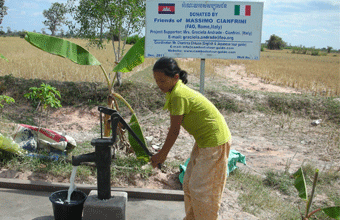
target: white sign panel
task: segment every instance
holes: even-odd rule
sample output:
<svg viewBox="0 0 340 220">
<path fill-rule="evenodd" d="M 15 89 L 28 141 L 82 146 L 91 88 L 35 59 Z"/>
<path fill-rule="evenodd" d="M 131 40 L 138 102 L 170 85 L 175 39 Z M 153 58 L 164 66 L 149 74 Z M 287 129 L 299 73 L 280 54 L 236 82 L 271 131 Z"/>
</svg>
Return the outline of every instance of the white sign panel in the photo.
<svg viewBox="0 0 340 220">
<path fill-rule="evenodd" d="M 146 11 L 146 32 L 145 57 L 163 57 L 163 56 L 183 58 L 205 58 L 228 59 L 239 59 L 258 60 L 260 56 L 263 8 L 263 2 L 240 2 L 218 1 L 173 1 L 147 0 Z"/>
</svg>

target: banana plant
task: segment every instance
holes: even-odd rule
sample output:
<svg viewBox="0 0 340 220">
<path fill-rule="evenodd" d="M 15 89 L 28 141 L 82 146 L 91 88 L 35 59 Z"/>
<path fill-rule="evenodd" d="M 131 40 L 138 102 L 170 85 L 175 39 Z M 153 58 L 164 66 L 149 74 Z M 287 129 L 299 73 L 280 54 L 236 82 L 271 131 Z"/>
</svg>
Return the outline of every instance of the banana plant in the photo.
<svg viewBox="0 0 340 220">
<path fill-rule="evenodd" d="M 145 41 L 145 37 L 143 37 L 132 47 L 129 50 L 121 60 L 117 66 L 112 70 L 115 72 L 130 72 L 135 66 L 139 65 L 144 62 L 144 55 Z"/>
<path fill-rule="evenodd" d="M 303 171 L 304 170 L 300 167 L 298 171 L 297 172 L 293 174 L 295 181 L 294 185 L 297 190 L 299 194 L 299 197 L 305 201 L 306 201 L 306 210 L 305 214 L 301 214 L 301 219 L 303 220 L 307 220 L 313 215 L 317 212 L 320 211 L 324 212 L 326 215 L 337 220 L 340 220 L 340 206 L 327 207 L 323 208 L 319 208 L 309 213 L 313 199 L 317 181 L 318 177 L 318 173 L 319 171 L 320 170 L 316 169 L 314 178 L 313 183 L 313 185 L 310 197 L 308 199 L 308 196 L 305 178 Z"/>
<path fill-rule="evenodd" d="M 132 71 L 133 68 L 143 63 L 144 59 L 145 37 L 143 37 L 133 46 L 131 47 L 118 64 L 113 70 L 113 72 L 128 72 Z M 119 99 L 123 100 L 130 110 L 133 113 L 129 123 L 130 127 L 143 143 L 147 147 L 146 142 L 142 131 L 140 126 L 136 115 L 126 101 L 121 98 Z M 133 137 L 129 134 L 128 136 L 129 142 L 132 148 L 133 148 L 138 159 L 143 160 L 148 163 L 150 159 L 148 154 L 146 154 L 143 149 Z"/>
<path fill-rule="evenodd" d="M 130 124 L 133 124 L 133 129 L 137 135 L 145 143 L 146 143 L 141 129 L 134 111 L 126 100 L 119 94 L 114 92 L 113 87 L 116 77 L 114 77 L 111 82 L 104 68 L 98 60 L 84 48 L 76 44 L 61 38 L 54 37 L 37 33 L 30 32 L 26 32 L 25 39 L 28 42 L 32 45 L 44 51 L 70 60 L 77 64 L 82 65 L 96 65 L 100 67 L 105 77 L 109 92 L 108 97 L 108 107 L 113 108 L 118 108 L 118 105 L 114 98 L 117 98 L 122 101 L 128 107 L 132 114 Z M 118 71 L 125 72 L 131 71 L 134 67 L 138 65 L 144 61 L 144 38 L 139 42 L 138 42 L 132 47 L 130 49 L 113 71 L 118 72 Z M 105 137 L 110 135 L 110 124 L 108 123 L 109 117 L 108 115 L 105 119 L 105 124 L 104 133 Z M 139 152 L 139 144 L 130 141 L 130 144 L 134 151 Z M 142 158 L 148 155 L 147 154 L 143 155 L 138 154 L 137 156 Z M 122 129 L 120 129 L 120 133 L 123 133 Z M 121 134 L 121 139 L 123 136 Z"/>
</svg>

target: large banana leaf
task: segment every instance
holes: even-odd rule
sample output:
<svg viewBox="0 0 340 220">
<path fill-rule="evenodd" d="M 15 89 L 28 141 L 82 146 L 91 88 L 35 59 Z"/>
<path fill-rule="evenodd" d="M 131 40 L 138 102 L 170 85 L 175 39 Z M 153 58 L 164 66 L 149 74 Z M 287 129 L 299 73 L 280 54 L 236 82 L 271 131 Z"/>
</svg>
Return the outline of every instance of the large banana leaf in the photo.
<svg viewBox="0 0 340 220">
<path fill-rule="evenodd" d="M 295 179 L 295 181 L 294 185 L 297 190 L 299 194 L 299 197 L 305 200 L 309 199 L 308 198 L 307 193 L 306 183 L 302 168 L 298 168 L 300 169 L 295 173 L 293 175 Z"/>
<path fill-rule="evenodd" d="M 150 157 L 149 156 L 145 151 L 138 143 L 129 132 L 128 137 L 129 141 L 131 146 L 135 152 L 137 159 L 144 160 L 145 162 L 149 162 L 150 161 Z M 146 142 L 144 138 L 144 136 L 135 114 L 133 114 L 130 120 L 129 125 L 134 132 L 138 137 L 144 144 L 147 148 Z"/>
<path fill-rule="evenodd" d="M 340 220 L 340 206 L 335 206 L 337 207 L 331 207 L 323 208 L 322 211 L 328 216 L 337 220 Z"/>
<path fill-rule="evenodd" d="M 0 53 L 0 58 L 4 59 L 8 62 L 9 62 L 7 58 L 1 54 Z"/>
<path fill-rule="evenodd" d="M 100 62 L 91 54 L 87 50 L 80 46 L 76 44 L 69 41 L 63 39 L 50 36 L 32 32 L 27 32 L 24 39 L 34 46 L 46 52 L 66 58 L 67 58 L 76 63 L 82 65 L 100 65 Z"/>
<path fill-rule="evenodd" d="M 145 37 L 143 37 L 133 46 L 132 46 L 119 63 L 113 70 L 113 72 L 128 72 L 132 71 L 133 68 L 139 65 L 144 62 L 144 55 L 145 41 Z"/>
</svg>

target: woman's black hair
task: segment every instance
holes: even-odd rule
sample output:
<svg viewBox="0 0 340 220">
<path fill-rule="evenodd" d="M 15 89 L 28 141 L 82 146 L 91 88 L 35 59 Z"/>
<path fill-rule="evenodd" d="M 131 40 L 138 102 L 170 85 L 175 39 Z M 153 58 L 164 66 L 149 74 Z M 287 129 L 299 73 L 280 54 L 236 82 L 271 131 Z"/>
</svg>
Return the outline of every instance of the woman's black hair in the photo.
<svg viewBox="0 0 340 220">
<path fill-rule="evenodd" d="M 166 73 L 164 74 L 170 77 L 174 77 L 177 74 L 179 74 L 179 77 L 183 82 L 185 85 L 188 81 L 187 77 L 188 75 L 186 71 L 180 69 L 177 63 L 174 59 L 166 57 L 162 57 L 154 64 L 153 71 L 158 71 Z"/>
</svg>

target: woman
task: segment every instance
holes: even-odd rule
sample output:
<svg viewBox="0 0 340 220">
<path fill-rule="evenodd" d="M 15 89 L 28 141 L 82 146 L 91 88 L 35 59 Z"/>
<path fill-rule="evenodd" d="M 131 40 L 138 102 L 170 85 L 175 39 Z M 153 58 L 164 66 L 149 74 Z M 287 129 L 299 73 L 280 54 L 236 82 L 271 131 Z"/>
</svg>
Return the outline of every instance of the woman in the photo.
<svg viewBox="0 0 340 220">
<path fill-rule="evenodd" d="M 218 213 L 225 184 L 227 175 L 227 170 L 228 158 L 230 147 L 231 134 L 223 116 L 213 104 L 200 93 L 186 86 L 187 81 L 187 72 L 180 69 L 176 61 L 171 58 L 163 57 L 156 62 L 153 68 L 153 72 L 156 83 L 162 92 L 166 93 L 166 102 L 164 109 L 169 109 L 171 125 L 165 142 L 161 150 L 151 158 L 152 166 L 156 168 L 159 163 L 164 163 L 170 150 L 174 144 L 179 134 L 181 125 L 185 129 L 195 138 L 195 142 L 187 168 L 184 176 L 183 185 L 186 217 L 183 219 L 188 220 L 194 219 L 213 220 L 218 219 Z"/>
</svg>

